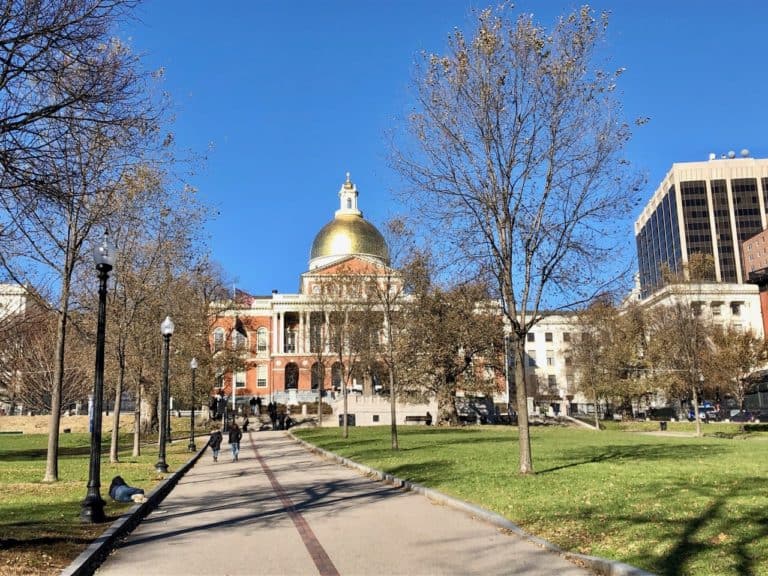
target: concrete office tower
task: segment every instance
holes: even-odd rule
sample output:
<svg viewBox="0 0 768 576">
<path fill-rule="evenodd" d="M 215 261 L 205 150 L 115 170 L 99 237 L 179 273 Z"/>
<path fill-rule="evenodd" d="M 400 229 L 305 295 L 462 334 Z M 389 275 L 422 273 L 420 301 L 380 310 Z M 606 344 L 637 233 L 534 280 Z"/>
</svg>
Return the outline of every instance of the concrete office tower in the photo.
<svg viewBox="0 0 768 576">
<path fill-rule="evenodd" d="M 697 253 L 709 254 L 713 257 L 715 272 L 713 280 L 730 283 L 743 283 L 747 281 L 741 251 L 741 243 L 766 228 L 768 203 L 768 159 L 752 159 L 746 149 L 739 154 L 730 152 L 719 157 L 711 153 L 708 161 L 679 163 L 674 164 L 635 223 L 641 294 L 644 299 L 663 285 L 662 272 L 666 265 L 673 273 L 683 273 L 691 255 Z"/>
</svg>

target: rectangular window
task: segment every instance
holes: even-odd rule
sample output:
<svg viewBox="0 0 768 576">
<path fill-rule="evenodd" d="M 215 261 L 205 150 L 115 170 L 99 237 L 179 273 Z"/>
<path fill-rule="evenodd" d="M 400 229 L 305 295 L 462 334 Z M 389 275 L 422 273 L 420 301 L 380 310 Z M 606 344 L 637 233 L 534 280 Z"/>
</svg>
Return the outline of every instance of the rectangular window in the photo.
<svg viewBox="0 0 768 576">
<path fill-rule="evenodd" d="M 550 389 L 553 389 L 557 387 L 557 380 L 556 375 L 548 375 L 548 385 Z"/>
<path fill-rule="evenodd" d="M 535 334 L 531 332 L 528 332 L 527 335 L 527 341 L 530 342 L 534 342 L 535 340 Z"/>
<path fill-rule="evenodd" d="M 720 316 L 721 314 L 721 308 L 720 304 L 712 304 L 711 308 L 713 317 L 714 316 Z"/>
<path fill-rule="evenodd" d="M 215 387 L 218 388 L 222 388 L 223 386 L 223 371 L 219 370 L 218 369 L 215 375 Z"/>
<path fill-rule="evenodd" d="M 235 375 L 235 387 L 238 388 L 245 388 L 246 384 L 246 376 L 245 372 L 241 371 L 237 371 Z"/>
<path fill-rule="evenodd" d="M 262 364 L 257 367 L 257 388 L 267 388 L 267 366 Z"/>
<path fill-rule="evenodd" d="M 258 352 L 267 352 L 267 330 L 264 328 L 259 328 L 257 335 L 257 340 Z"/>
<path fill-rule="evenodd" d="M 546 353 L 546 362 L 547 366 L 553 367 L 555 365 L 554 352 L 555 351 L 549 350 Z"/>
<path fill-rule="evenodd" d="M 733 316 L 740 316 L 741 310 L 741 302 L 732 302 L 731 305 L 731 312 Z"/>
<path fill-rule="evenodd" d="M 536 352 L 532 350 L 527 352 L 528 358 L 528 366 L 531 367 L 535 367 L 537 366 L 536 361 Z"/>
<path fill-rule="evenodd" d="M 568 332 L 564 332 L 562 336 L 563 336 L 563 342 L 570 342 L 570 333 Z"/>
<path fill-rule="evenodd" d="M 218 329 L 214 332 L 213 345 L 214 352 L 221 351 L 224 347 L 224 339 L 225 335 L 223 329 Z"/>
<path fill-rule="evenodd" d="M 553 340 L 553 334 L 550 332 L 546 332 L 545 335 L 545 341 L 548 342 L 552 342 Z"/>
</svg>

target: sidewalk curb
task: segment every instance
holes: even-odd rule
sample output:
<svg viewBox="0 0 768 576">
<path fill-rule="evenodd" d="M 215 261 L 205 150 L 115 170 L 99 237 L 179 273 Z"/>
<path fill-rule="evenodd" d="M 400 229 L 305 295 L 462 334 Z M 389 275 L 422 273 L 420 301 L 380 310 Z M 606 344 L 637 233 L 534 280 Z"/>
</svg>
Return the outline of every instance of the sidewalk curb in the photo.
<svg viewBox="0 0 768 576">
<path fill-rule="evenodd" d="M 152 490 L 144 503 L 137 504 L 124 513 L 115 521 L 97 538 L 66 568 L 61 572 L 59 576 L 90 576 L 94 573 L 121 539 L 127 535 L 150 513 L 158 506 L 171 491 L 182 477 L 192 468 L 207 448 L 207 443 L 181 467 Z"/>
<path fill-rule="evenodd" d="M 562 549 L 550 542 L 527 532 L 501 515 L 419 484 L 400 479 L 390 474 L 372 468 L 318 447 L 295 436 L 291 431 L 285 433 L 310 451 L 321 456 L 356 470 L 369 477 L 424 496 L 436 503 L 448 506 L 514 533 L 520 537 L 578 564 L 584 565 L 600 576 L 657 576 L 652 573 L 624 563 L 608 559 L 569 552 Z"/>
</svg>

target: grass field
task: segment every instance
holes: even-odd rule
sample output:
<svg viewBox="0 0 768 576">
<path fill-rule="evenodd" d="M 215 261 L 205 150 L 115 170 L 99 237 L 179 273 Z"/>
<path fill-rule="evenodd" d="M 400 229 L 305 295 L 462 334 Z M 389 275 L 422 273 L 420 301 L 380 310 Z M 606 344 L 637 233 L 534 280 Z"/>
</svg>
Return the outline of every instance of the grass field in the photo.
<svg viewBox="0 0 768 576">
<path fill-rule="evenodd" d="M 84 525 L 79 521 L 80 505 L 86 493 L 90 447 L 89 434 L 73 433 L 60 435 L 59 483 L 41 483 L 45 470 L 47 434 L 0 434 L 0 575 L 22 575 L 57 574 L 71 562 L 90 542 L 109 526 L 109 522 L 99 525 Z M 125 434 L 121 439 L 120 463 L 110 465 L 108 456 L 109 436 L 103 438 L 106 454 L 102 453 L 101 466 L 101 494 L 106 503 L 105 513 L 112 521 L 129 508 L 132 504 L 118 504 L 108 497 L 107 491 L 112 478 L 119 473 L 130 484 L 150 490 L 163 478 L 154 469 L 158 454 L 156 443 L 144 446 L 142 456 L 135 458 L 131 456 L 132 438 Z M 168 447 L 167 462 L 172 473 L 190 458 L 186 440 L 177 440 Z"/>
<path fill-rule="evenodd" d="M 768 426 L 751 426 L 741 435 L 737 425 L 713 424 L 704 428 L 711 436 L 700 438 L 651 435 L 621 430 L 619 424 L 601 432 L 570 428 L 532 428 L 532 448 L 536 476 L 518 476 L 517 428 L 493 426 L 445 429 L 410 426 L 399 428 L 400 451 L 390 450 L 389 427 L 350 428 L 350 439 L 344 440 L 339 429 L 296 430 L 297 436 L 336 453 L 493 510 L 529 531 L 572 551 L 616 559 L 662 575 L 768 575 Z M 689 432 L 688 423 L 670 426 L 671 432 Z"/>
</svg>

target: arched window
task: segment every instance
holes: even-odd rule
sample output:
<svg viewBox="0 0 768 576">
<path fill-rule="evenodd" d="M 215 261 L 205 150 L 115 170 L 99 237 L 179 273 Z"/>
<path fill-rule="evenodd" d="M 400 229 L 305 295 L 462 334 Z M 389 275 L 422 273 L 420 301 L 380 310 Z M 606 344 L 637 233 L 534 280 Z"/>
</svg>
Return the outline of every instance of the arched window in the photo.
<svg viewBox="0 0 768 576">
<path fill-rule="evenodd" d="M 347 203 L 347 209 L 351 209 L 352 207 L 352 200 L 351 198 L 347 198 L 346 205 Z"/>
<path fill-rule="evenodd" d="M 262 352 L 266 352 L 268 347 L 268 333 L 266 327 L 260 327 L 257 332 L 257 351 L 261 353 Z"/>
<path fill-rule="evenodd" d="M 316 361 L 312 366 L 311 373 L 311 390 L 317 390 L 323 388 L 324 376 L 324 366 Z"/>
<path fill-rule="evenodd" d="M 296 363 L 291 362 L 286 365 L 285 372 L 285 390 L 294 389 L 298 389 L 299 369 Z"/>
<path fill-rule="evenodd" d="M 225 336 L 225 332 L 223 328 L 216 328 L 213 333 L 213 351 L 217 352 L 223 349 L 224 347 Z"/>
<path fill-rule="evenodd" d="M 332 384 L 333 388 L 337 390 L 341 389 L 342 375 L 342 364 L 339 362 L 335 362 L 332 366 L 331 372 Z"/>
<path fill-rule="evenodd" d="M 247 335 L 243 333 L 238 330 L 234 330 L 232 334 L 232 341 L 233 349 L 238 350 L 248 350 L 248 339 Z"/>
</svg>

